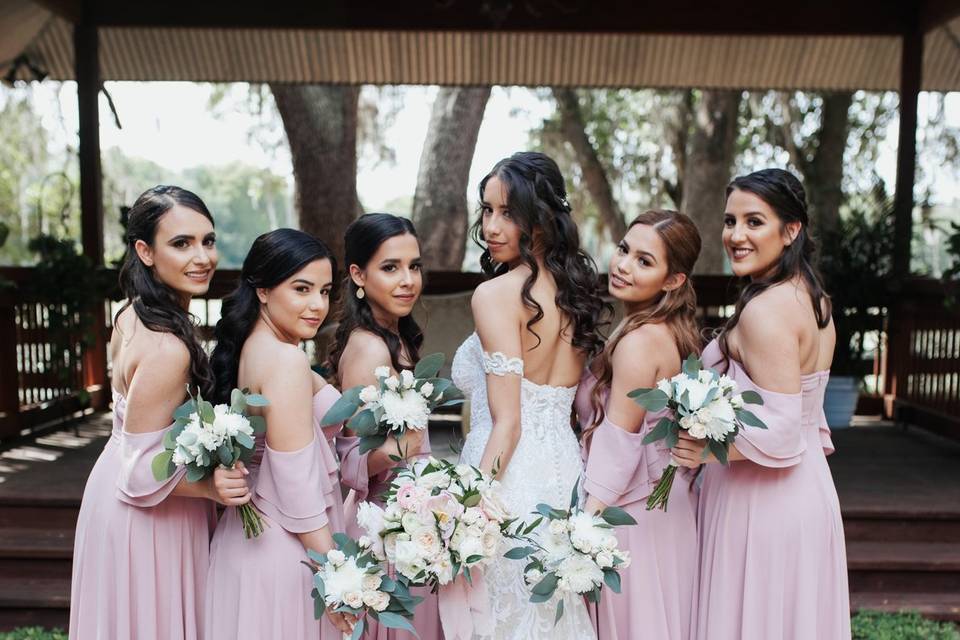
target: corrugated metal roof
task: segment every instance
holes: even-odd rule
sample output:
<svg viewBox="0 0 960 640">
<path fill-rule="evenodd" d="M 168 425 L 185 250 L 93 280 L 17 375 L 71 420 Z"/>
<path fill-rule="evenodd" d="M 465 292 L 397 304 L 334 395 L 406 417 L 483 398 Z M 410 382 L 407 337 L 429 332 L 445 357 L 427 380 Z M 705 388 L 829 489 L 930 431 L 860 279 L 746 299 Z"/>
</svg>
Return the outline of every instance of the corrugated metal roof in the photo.
<svg viewBox="0 0 960 640">
<path fill-rule="evenodd" d="M 901 41 L 896 36 L 707 36 L 695 35 L 481 32 L 454 32 L 100 27 L 101 67 L 104 80 L 150 80 L 472 85 L 551 85 L 584 86 L 755 88 L 829 90 L 898 90 Z M 960 91 L 960 17 L 926 34 L 923 90 Z M 25 51 L 56 80 L 73 78 L 72 24 L 55 16 Z"/>
</svg>

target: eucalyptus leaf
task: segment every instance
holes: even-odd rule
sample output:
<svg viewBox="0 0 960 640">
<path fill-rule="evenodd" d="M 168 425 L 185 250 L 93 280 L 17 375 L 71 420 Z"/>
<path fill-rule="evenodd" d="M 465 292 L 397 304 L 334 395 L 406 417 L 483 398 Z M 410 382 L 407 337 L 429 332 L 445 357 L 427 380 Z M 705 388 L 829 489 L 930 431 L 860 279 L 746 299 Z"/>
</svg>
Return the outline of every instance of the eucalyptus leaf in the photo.
<svg viewBox="0 0 960 640">
<path fill-rule="evenodd" d="M 683 372 L 688 376 L 692 378 L 697 378 L 698 374 L 702 367 L 700 359 L 694 354 L 690 354 L 683 363 Z"/>
<path fill-rule="evenodd" d="M 244 393 L 240 390 L 235 388 L 231 391 L 230 402 L 230 407 L 233 412 L 241 414 L 245 412 L 247 407 L 247 404 Z"/>
<path fill-rule="evenodd" d="M 516 547 L 511 549 L 504 554 L 504 557 L 508 559 L 515 560 L 523 559 L 536 552 L 536 548 L 528 546 L 523 546 L 521 547 Z"/>
<path fill-rule="evenodd" d="M 414 369 L 414 376 L 417 378 L 435 378 L 445 362 L 445 355 L 442 353 L 433 353 L 422 358 L 416 365 Z"/>
<path fill-rule="evenodd" d="M 579 501 L 579 496 L 578 492 L 579 484 L 579 476 L 574 484 L 571 495 L 570 503 L 569 507 L 571 511 L 576 507 Z"/>
<path fill-rule="evenodd" d="M 189 482 L 197 482 L 204 479 L 206 476 L 206 469 L 200 466 L 193 464 L 186 465 L 186 477 Z"/>
<path fill-rule="evenodd" d="M 359 391 L 363 388 L 358 386 L 347 390 L 331 407 L 324 415 L 321 421 L 321 426 L 327 426 L 341 423 L 353 416 L 360 404 L 359 399 Z M 355 389 L 357 393 L 352 393 Z"/>
<path fill-rule="evenodd" d="M 235 438 L 238 444 L 247 449 L 255 449 L 255 442 L 251 436 L 242 431 L 238 431 L 235 436 Z"/>
<path fill-rule="evenodd" d="M 670 398 L 661 390 L 654 388 L 644 393 L 632 396 L 633 400 L 648 411 L 653 412 L 657 412 L 662 410 L 667 407 Z"/>
<path fill-rule="evenodd" d="M 169 479 L 175 470 L 175 467 L 172 462 L 173 451 L 169 450 L 165 450 L 154 457 L 151 464 L 151 468 L 155 479 L 159 482 Z"/>
<path fill-rule="evenodd" d="M 387 436 L 384 434 L 363 437 L 360 437 L 359 452 L 361 455 L 370 451 L 376 449 L 385 443 Z"/>
<path fill-rule="evenodd" d="M 663 416 L 649 433 L 642 438 L 642 444 L 650 444 L 665 438 L 671 427 L 672 419 Z"/>
<path fill-rule="evenodd" d="M 191 399 L 183 403 L 174 411 L 174 419 L 188 419 L 195 411 L 195 402 Z"/>
<path fill-rule="evenodd" d="M 363 634 L 365 626 L 365 620 L 363 617 L 359 617 L 356 622 L 351 635 L 351 640 L 360 640 Z"/>
<path fill-rule="evenodd" d="M 753 413 L 745 409 L 739 409 L 734 411 L 736 416 L 744 425 L 762 429 L 767 429 L 766 425 Z"/>
<path fill-rule="evenodd" d="M 763 405 L 764 403 L 762 396 L 758 392 L 751 390 L 746 390 L 740 394 L 745 404 L 752 404 Z"/>
<path fill-rule="evenodd" d="M 198 402 L 199 408 L 199 413 L 201 420 L 205 423 L 212 424 L 215 419 L 215 414 L 213 406 L 210 402 L 202 400 Z"/>
<path fill-rule="evenodd" d="M 609 506 L 601 512 L 601 518 L 607 523 L 613 526 L 631 525 L 635 525 L 636 521 L 631 515 L 621 508 L 613 506 Z"/>
<path fill-rule="evenodd" d="M 711 439 L 707 440 L 709 450 L 717 459 L 720 463 L 726 465 L 728 460 L 727 449 L 723 443 L 717 442 Z"/>
<path fill-rule="evenodd" d="M 253 430 L 254 434 L 264 434 L 266 431 L 266 422 L 263 416 L 253 415 L 247 416 L 247 420 L 248 420 Z"/>
<path fill-rule="evenodd" d="M 176 439 L 185 428 L 185 424 L 176 424 L 165 432 L 163 439 L 163 446 L 165 449 L 172 450 L 176 447 Z"/>
<path fill-rule="evenodd" d="M 224 444 L 217 448 L 216 454 L 220 464 L 229 467 L 233 465 L 234 461 L 232 448 L 228 444 Z"/>
<path fill-rule="evenodd" d="M 371 436 L 376 434 L 378 430 L 378 424 L 374 412 L 370 409 L 365 409 L 352 417 L 347 423 L 347 427 L 355 432 L 360 436 Z"/>
<path fill-rule="evenodd" d="M 549 572 L 541 578 L 541 579 L 532 589 L 532 593 L 538 595 L 552 595 L 557 587 L 558 583 L 558 575 L 554 572 Z"/>
<path fill-rule="evenodd" d="M 561 598 L 557 604 L 555 618 L 555 627 L 561 618 L 564 612 L 564 602 Z"/>
<path fill-rule="evenodd" d="M 604 579 L 604 583 L 615 593 L 621 593 L 621 580 L 617 571 L 610 569 L 606 569 L 603 571 Z"/>
<path fill-rule="evenodd" d="M 398 614 L 385 611 L 377 613 L 377 616 L 381 624 L 386 627 L 405 630 L 413 634 L 418 638 L 420 638 L 416 630 L 406 618 Z"/>
<path fill-rule="evenodd" d="M 267 398 L 259 394 L 249 394 L 245 396 L 246 404 L 253 407 L 264 407 L 269 406 L 269 402 Z"/>
</svg>

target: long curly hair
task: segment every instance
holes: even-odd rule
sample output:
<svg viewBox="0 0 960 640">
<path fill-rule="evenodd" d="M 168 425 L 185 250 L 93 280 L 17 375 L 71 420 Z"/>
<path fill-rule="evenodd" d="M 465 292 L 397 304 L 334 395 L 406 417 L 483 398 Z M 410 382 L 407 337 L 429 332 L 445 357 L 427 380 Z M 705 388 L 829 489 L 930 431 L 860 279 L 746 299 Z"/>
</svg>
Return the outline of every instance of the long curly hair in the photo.
<svg viewBox="0 0 960 640">
<path fill-rule="evenodd" d="M 585 443 L 605 417 L 604 396 L 610 389 L 613 377 L 612 354 L 622 338 L 641 326 L 650 323 L 662 323 L 669 328 L 681 358 L 701 352 L 702 340 L 696 319 L 697 305 L 696 293 L 691 280 L 691 274 L 701 249 L 701 239 L 697 227 L 689 217 L 679 212 L 668 210 L 649 210 L 641 214 L 630 223 L 628 230 L 637 225 L 648 225 L 656 231 L 665 246 L 668 275 L 681 274 L 686 276 L 684 283 L 678 288 L 663 292 L 653 304 L 626 317 L 619 331 L 608 340 L 603 349 L 591 362 L 591 370 L 598 380 L 591 394 L 591 404 L 594 411 L 593 422 L 583 430 L 582 438 Z"/>
<path fill-rule="evenodd" d="M 540 341 L 533 327 L 544 315 L 541 305 L 529 294 L 540 272 L 533 245 L 534 231 L 541 232 L 540 244 L 544 250 L 542 258 L 544 266 L 554 279 L 557 287 L 555 302 L 572 330 L 572 344 L 589 356 L 598 352 L 604 346 L 600 330 L 609 314 L 610 305 L 602 300 L 600 280 L 595 263 L 581 248 L 577 226 L 572 217 L 563 177 L 555 161 L 540 152 L 520 152 L 498 162 L 479 184 L 479 194 L 482 202 L 485 186 L 495 176 L 505 185 L 511 216 L 520 229 L 520 260 L 532 270 L 522 287 L 521 298 L 523 305 L 535 312 L 525 327 Z M 495 262 L 483 241 L 481 214 L 471 227 L 471 237 L 483 250 L 480 261 L 483 272 L 491 276 L 503 275 L 510 267 Z"/>
<path fill-rule="evenodd" d="M 823 286 L 823 280 L 814 263 L 815 243 L 810 234 L 805 191 L 800 181 L 791 173 L 781 169 L 773 168 L 758 171 L 745 176 L 735 178 L 726 189 L 727 198 L 736 189 L 754 194 L 768 204 L 784 224 L 795 222 L 801 223 L 799 234 L 789 246 L 785 247 L 778 260 L 775 270 L 768 277 L 747 280 L 742 288 L 733 313 L 720 330 L 717 337 L 721 352 L 729 359 L 728 334 L 737 325 L 744 309 L 751 300 L 774 285 L 787 281 L 799 275 L 806 284 L 818 327 L 822 329 L 829 324 L 831 316 L 831 302 Z"/>
<path fill-rule="evenodd" d="M 186 347 L 190 355 L 189 385 L 205 395 L 211 391 L 213 383 L 208 357 L 197 334 L 195 317 L 182 305 L 180 295 L 157 277 L 155 271 L 141 262 L 135 247 L 138 240 L 153 246 L 160 220 L 174 206 L 179 205 L 197 212 L 214 224 L 213 217 L 204 203 L 196 194 L 176 186 L 157 185 L 141 194 L 129 211 L 126 233 L 126 251 L 119 274 L 119 284 L 126 301 L 114 317 L 115 327 L 119 316 L 130 305 L 140 320 L 149 330 L 174 334 Z"/>
<path fill-rule="evenodd" d="M 390 238 L 407 234 L 417 237 L 415 228 L 409 219 L 386 213 L 369 213 L 361 216 L 349 225 L 345 234 L 345 274 L 339 322 L 329 354 L 328 366 L 338 381 L 340 380 L 339 362 L 351 334 L 357 329 L 363 329 L 381 338 L 388 347 L 393 369 L 399 371 L 404 367 L 399 360 L 404 346 L 412 363 L 419 360 L 419 350 L 424 340 L 423 333 L 412 314 L 399 318 L 398 334 L 382 326 L 375 320 L 368 298 L 357 298 L 357 286 L 349 275 L 350 265 L 356 265 L 362 269 L 366 268 L 372 257 L 383 243 Z"/>
<path fill-rule="evenodd" d="M 221 318 L 215 327 L 216 346 L 211 357 L 211 362 L 215 383 L 212 399 L 216 402 L 228 403 L 231 390 L 238 386 L 238 372 L 240 355 L 244 344 L 255 326 L 260 314 L 261 304 L 256 293 L 257 288 L 269 289 L 277 286 L 314 261 L 326 259 L 330 261 L 334 280 L 336 280 L 336 262 L 328 247 L 316 237 L 296 229 L 282 228 L 261 235 L 254 242 L 244 260 L 239 281 L 235 289 L 222 300 Z"/>
</svg>

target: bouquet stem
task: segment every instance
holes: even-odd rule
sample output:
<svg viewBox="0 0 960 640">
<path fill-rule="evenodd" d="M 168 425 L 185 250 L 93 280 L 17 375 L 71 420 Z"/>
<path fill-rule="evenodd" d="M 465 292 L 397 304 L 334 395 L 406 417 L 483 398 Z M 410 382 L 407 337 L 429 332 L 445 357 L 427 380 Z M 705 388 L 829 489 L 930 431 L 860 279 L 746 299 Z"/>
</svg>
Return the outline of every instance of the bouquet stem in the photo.
<svg viewBox="0 0 960 640">
<path fill-rule="evenodd" d="M 667 508 L 669 497 L 678 466 L 671 460 L 663 472 L 660 479 L 647 500 L 646 509 L 649 511 L 657 508 L 665 511 Z"/>
<path fill-rule="evenodd" d="M 247 539 L 261 535 L 264 530 L 264 522 L 255 507 L 252 504 L 248 503 L 238 507 L 238 511 L 243 525 L 244 534 Z"/>
</svg>

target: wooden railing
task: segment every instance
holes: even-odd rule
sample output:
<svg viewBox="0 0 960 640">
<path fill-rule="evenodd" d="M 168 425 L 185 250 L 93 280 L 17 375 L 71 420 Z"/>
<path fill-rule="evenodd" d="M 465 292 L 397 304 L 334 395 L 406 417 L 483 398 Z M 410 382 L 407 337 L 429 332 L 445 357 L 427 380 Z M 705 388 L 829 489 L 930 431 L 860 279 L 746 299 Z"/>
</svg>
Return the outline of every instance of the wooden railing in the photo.
<svg viewBox="0 0 960 640">
<path fill-rule="evenodd" d="M 889 329 L 880 335 L 873 365 L 873 386 L 860 404 L 903 420 L 921 423 L 960 436 L 960 347 L 960 311 L 947 309 L 943 303 L 945 287 L 937 281 L 914 279 L 904 286 L 885 324 Z M 110 398 L 107 392 L 108 366 L 105 358 L 88 358 L 71 373 L 72 385 L 63 385 L 57 372 L 48 367 L 50 345 L 42 305 L 18 298 L 13 290 L 0 293 L 0 439 L 9 438 L 28 428 L 76 408 L 75 390 L 85 389 L 93 393 L 93 407 L 104 407 Z M 699 276 L 695 279 L 701 323 L 712 328 L 721 324 L 738 294 L 735 282 L 730 276 Z M 202 335 L 209 341 L 217 317 L 219 301 L 234 287 L 240 272 L 233 270 L 219 270 L 206 295 L 194 301 Z M 477 273 L 432 272 L 427 276 L 426 296 L 472 291 L 485 278 Z M 29 269 L 0 268 L 0 278 L 23 283 L 29 276 Z M 102 343 L 109 339 L 110 312 L 103 314 Z"/>
<path fill-rule="evenodd" d="M 951 305 L 947 301 L 951 294 L 956 298 L 960 298 L 960 292 L 955 287 L 952 291 L 937 281 L 913 279 L 902 288 L 898 302 L 892 309 L 888 322 L 888 349 L 886 375 L 886 396 L 889 412 L 899 421 L 918 424 L 954 437 L 960 437 L 960 299 Z"/>
</svg>

